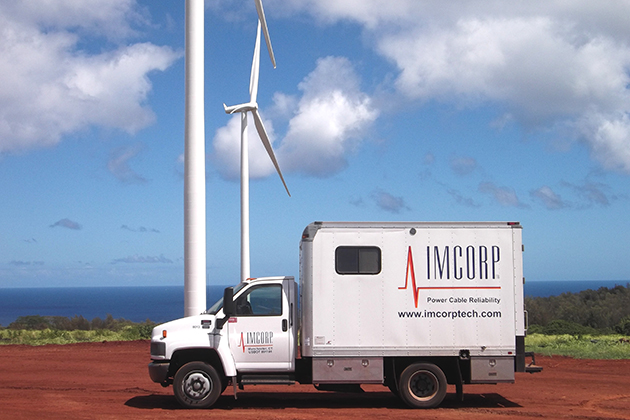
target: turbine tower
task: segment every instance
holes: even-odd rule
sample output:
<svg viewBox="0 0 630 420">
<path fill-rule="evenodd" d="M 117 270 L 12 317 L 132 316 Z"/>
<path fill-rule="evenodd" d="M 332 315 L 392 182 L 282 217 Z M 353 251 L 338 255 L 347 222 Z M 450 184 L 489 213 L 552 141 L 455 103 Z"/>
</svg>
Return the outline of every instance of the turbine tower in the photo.
<svg viewBox="0 0 630 420">
<path fill-rule="evenodd" d="M 198 315 L 206 309 L 206 213 L 205 190 L 205 140 L 204 105 L 204 0 L 186 0 L 185 7 L 185 167 L 184 190 L 184 245 L 185 249 L 184 276 L 184 316 Z"/>
<path fill-rule="evenodd" d="M 249 221 L 249 156 L 248 151 L 249 143 L 247 131 L 248 123 L 247 113 L 251 112 L 257 132 L 268 154 L 278 173 L 287 192 L 291 196 L 282 174 L 269 139 L 258 110 L 257 97 L 259 72 L 261 28 L 264 36 L 272 63 L 275 69 L 276 65 L 261 0 L 255 0 L 258 16 L 257 34 L 251 70 L 249 91 L 250 95 L 250 102 L 227 107 L 224 103 L 224 109 L 227 114 L 241 113 L 241 281 L 250 278 Z"/>
</svg>

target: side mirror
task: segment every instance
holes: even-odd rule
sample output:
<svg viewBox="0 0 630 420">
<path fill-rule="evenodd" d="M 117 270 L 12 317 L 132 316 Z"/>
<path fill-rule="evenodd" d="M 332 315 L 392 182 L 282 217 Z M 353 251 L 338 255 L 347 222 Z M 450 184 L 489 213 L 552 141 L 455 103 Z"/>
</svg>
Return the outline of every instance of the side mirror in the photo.
<svg viewBox="0 0 630 420">
<path fill-rule="evenodd" d="M 224 289 L 223 304 L 223 311 L 225 316 L 233 316 L 236 312 L 236 306 L 234 302 L 233 295 L 234 297 L 233 287 L 228 287 Z"/>
<path fill-rule="evenodd" d="M 236 313 L 236 306 L 234 302 L 233 295 L 234 297 L 233 287 L 228 287 L 224 289 L 223 303 L 223 307 L 224 317 L 220 319 L 217 319 L 216 327 L 221 330 L 225 324 L 229 319 L 233 315 Z"/>
</svg>

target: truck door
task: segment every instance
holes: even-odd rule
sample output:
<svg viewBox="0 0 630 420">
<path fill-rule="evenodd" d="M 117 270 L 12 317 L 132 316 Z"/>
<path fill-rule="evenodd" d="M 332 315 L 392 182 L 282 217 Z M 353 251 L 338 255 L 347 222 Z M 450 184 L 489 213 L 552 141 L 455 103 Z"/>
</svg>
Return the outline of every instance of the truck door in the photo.
<svg viewBox="0 0 630 420">
<path fill-rule="evenodd" d="M 232 353 L 238 370 L 242 372 L 285 371 L 293 371 L 295 363 L 295 353 L 294 298 L 295 281 L 283 280 L 282 282 L 254 285 L 248 288 L 235 298 L 236 310 L 236 315 L 230 318 L 228 325 L 229 341 Z"/>
</svg>

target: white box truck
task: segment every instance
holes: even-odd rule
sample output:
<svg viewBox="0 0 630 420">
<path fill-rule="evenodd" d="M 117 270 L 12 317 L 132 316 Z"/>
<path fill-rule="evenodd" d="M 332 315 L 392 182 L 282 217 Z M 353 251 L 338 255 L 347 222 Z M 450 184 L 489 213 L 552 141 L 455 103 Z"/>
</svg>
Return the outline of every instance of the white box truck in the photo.
<svg viewBox="0 0 630 420">
<path fill-rule="evenodd" d="M 173 385 L 175 396 L 181 405 L 191 408 L 211 407 L 230 383 L 234 388 L 234 393 L 248 385 L 309 383 L 321 390 L 351 391 L 363 384 L 383 384 L 411 407 L 428 408 L 438 406 L 446 395 L 447 384 L 455 384 L 457 393 L 461 397 L 464 384 L 490 384 L 515 381 L 515 371 L 536 371 L 540 368 L 525 362 L 524 342 L 526 323 L 523 298 L 522 231 L 519 223 L 493 222 L 313 222 L 304 230 L 300 244 L 300 288 L 291 276 L 249 279 L 225 290 L 224 297 L 204 313 L 159 325 L 152 332 L 149 372 L 152 380 L 166 386 Z"/>
</svg>

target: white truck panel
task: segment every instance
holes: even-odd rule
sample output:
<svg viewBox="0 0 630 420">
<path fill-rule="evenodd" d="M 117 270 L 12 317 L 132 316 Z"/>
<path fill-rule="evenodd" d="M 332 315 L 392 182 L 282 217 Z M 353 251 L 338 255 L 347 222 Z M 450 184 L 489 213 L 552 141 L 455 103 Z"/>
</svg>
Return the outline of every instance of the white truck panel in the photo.
<svg viewBox="0 0 630 420">
<path fill-rule="evenodd" d="M 302 351 L 304 356 L 390 356 L 457 355 L 460 350 L 468 350 L 471 355 L 515 355 L 515 334 L 523 334 L 521 233 L 520 226 L 511 226 L 506 223 L 324 223 L 310 225 L 314 235 L 301 243 Z M 377 274 L 338 274 L 335 264 L 335 250 L 339 247 L 378 247 L 381 251 L 381 271 Z"/>
<path fill-rule="evenodd" d="M 526 324 L 524 307 L 524 284 L 525 280 L 523 272 L 523 255 L 524 246 L 522 242 L 522 229 L 513 229 L 514 266 L 514 282 L 515 280 L 514 295 L 515 325 L 517 336 L 525 336 L 526 332 Z"/>
</svg>

